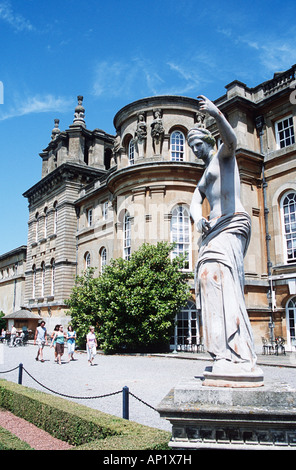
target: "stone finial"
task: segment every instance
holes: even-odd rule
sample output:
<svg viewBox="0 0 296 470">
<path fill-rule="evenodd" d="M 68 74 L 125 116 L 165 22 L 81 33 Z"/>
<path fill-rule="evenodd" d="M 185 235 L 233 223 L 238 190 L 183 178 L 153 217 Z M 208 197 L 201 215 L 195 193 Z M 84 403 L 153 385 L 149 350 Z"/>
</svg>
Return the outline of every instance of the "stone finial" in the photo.
<svg viewBox="0 0 296 470">
<path fill-rule="evenodd" d="M 83 125 L 85 125 L 85 119 L 84 121 L 85 115 L 85 108 L 82 106 L 83 96 L 79 95 L 77 96 L 78 104 L 75 109 L 74 118 L 73 123 Z"/>
<path fill-rule="evenodd" d="M 60 120 L 58 119 L 54 119 L 54 124 L 55 126 L 52 131 L 51 139 L 54 140 L 55 140 L 60 133 L 61 132 L 59 128 L 59 124 Z"/>
</svg>

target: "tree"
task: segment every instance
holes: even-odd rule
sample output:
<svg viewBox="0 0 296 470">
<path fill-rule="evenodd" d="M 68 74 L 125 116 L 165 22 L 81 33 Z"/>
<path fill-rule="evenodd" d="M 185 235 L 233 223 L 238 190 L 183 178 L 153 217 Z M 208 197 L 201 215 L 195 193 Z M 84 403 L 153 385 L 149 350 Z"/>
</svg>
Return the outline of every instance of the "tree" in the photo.
<svg viewBox="0 0 296 470">
<path fill-rule="evenodd" d="M 82 276 L 78 277 L 71 296 L 67 303 L 74 327 L 79 337 L 81 333 L 85 336 L 91 323 L 96 327 L 99 343 L 103 350 L 108 353 L 124 349 L 129 350 L 138 350 L 144 348 L 154 348 L 168 343 L 173 331 L 175 316 L 186 303 L 189 297 L 188 277 L 193 277 L 181 270 L 184 259 L 180 257 L 170 260 L 170 254 L 174 245 L 164 242 L 160 242 L 156 245 L 144 244 L 135 252 L 128 261 L 119 258 L 110 262 L 99 277 L 93 278 L 94 270 L 89 270 Z"/>
<path fill-rule="evenodd" d="M 5 315 L 6 314 L 2 311 L 0 311 L 0 332 L 2 329 L 6 329 L 6 322 L 3 318 Z"/>
</svg>

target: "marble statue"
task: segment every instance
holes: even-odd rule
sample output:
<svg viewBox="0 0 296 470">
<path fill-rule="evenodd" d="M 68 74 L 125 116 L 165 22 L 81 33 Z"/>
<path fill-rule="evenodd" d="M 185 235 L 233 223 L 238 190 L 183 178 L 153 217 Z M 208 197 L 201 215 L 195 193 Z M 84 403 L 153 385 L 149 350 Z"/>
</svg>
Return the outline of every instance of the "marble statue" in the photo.
<svg viewBox="0 0 296 470">
<path fill-rule="evenodd" d="M 210 373 L 207 377 L 232 377 L 237 385 L 217 381 L 217 385 L 224 383 L 228 386 L 244 386 L 255 378 L 255 386 L 263 385 L 263 373 L 256 365 L 256 357 L 252 331 L 244 300 L 244 259 L 249 243 L 251 231 L 251 220 L 240 199 L 240 179 L 235 155 L 236 139 L 234 131 L 220 110 L 206 96 L 198 96 L 199 111 L 213 117 L 216 121 L 222 142 L 217 152 L 214 150 L 215 140 L 208 130 L 198 124 L 188 132 L 188 142 L 197 158 L 203 160 L 205 167 L 203 175 L 198 183 L 193 196 L 190 209 L 197 231 L 201 233 L 201 239 L 195 275 L 196 297 L 197 307 L 202 312 L 204 346 L 213 358 L 213 365 Z M 210 213 L 208 219 L 202 216 L 202 203 L 206 197 L 210 206 Z M 211 379 L 208 384 L 213 385 Z"/>
</svg>

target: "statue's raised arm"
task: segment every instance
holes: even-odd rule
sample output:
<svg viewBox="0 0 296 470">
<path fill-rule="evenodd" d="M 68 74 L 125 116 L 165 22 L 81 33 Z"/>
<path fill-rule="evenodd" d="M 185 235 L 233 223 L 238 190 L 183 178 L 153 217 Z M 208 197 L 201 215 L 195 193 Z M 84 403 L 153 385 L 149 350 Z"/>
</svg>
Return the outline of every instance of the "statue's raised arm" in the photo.
<svg viewBox="0 0 296 470">
<path fill-rule="evenodd" d="M 198 96 L 199 104 L 199 110 L 203 113 L 207 113 L 215 119 L 216 121 L 223 144 L 219 150 L 219 157 L 229 157 L 234 156 L 237 143 L 236 136 L 233 129 L 221 111 L 217 108 L 215 104 L 203 95 Z"/>
</svg>

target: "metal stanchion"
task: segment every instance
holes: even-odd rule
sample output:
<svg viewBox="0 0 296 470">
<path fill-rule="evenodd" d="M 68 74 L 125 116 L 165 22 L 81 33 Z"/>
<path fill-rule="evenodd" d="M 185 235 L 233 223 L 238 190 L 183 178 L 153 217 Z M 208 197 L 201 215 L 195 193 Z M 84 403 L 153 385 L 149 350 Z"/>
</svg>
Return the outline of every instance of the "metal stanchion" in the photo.
<svg viewBox="0 0 296 470">
<path fill-rule="evenodd" d="M 124 386 L 122 390 L 123 398 L 123 419 L 125 419 L 129 420 L 129 388 L 126 386 Z"/>
</svg>

